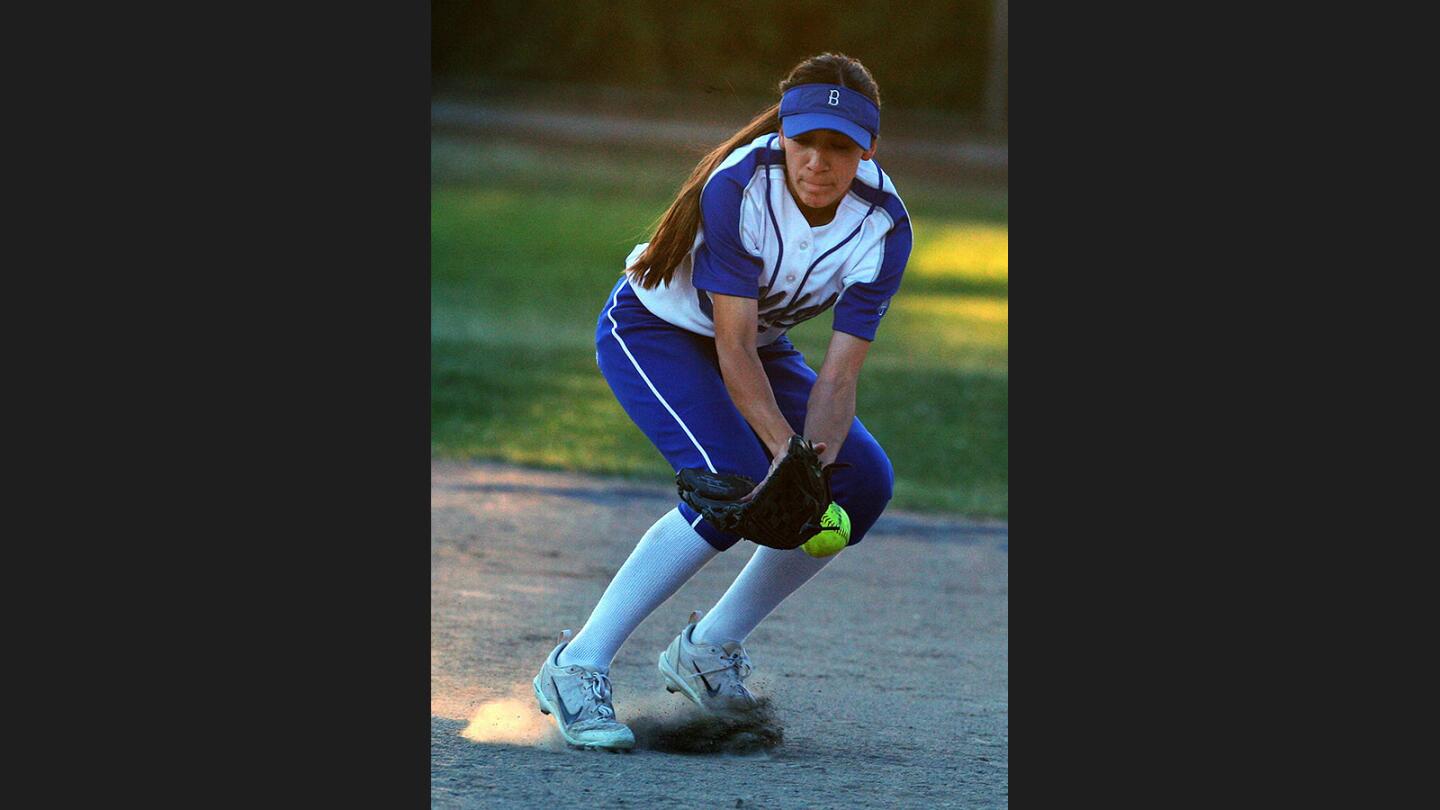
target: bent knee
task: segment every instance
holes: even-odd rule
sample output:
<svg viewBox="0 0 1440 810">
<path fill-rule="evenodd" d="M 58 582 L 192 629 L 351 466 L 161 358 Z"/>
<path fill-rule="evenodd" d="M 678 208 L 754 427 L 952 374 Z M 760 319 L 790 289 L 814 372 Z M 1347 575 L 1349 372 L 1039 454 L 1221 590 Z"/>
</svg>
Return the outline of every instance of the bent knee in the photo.
<svg viewBox="0 0 1440 810">
<path fill-rule="evenodd" d="M 851 518 L 852 528 L 851 545 L 860 541 L 879 517 L 893 497 L 894 483 L 894 470 L 887 456 L 877 445 L 863 457 L 850 462 L 853 467 L 837 471 L 833 493 L 835 501 L 843 507 Z M 849 473 L 842 480 L 839 473 Z"/>
<path fill-rule="evenodd" d="M 893 497 L 894 481 L 894 471 L 892 463 L 883 449 L 872 441 L 850 462 L 853 466 L 854 476 L 854 488 L 857 495 L 863 496 L 865 500 L 883 505 Z"/>
</svg>

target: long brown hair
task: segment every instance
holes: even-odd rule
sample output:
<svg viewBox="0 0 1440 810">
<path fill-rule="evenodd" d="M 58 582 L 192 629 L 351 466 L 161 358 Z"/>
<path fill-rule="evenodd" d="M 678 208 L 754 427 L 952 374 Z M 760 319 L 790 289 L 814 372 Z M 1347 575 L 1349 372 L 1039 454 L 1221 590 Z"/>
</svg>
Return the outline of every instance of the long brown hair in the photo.
<svg viewBox="0 0 1440 810">
<path fill-rule="evenodd" d="M 675 199 L 659 219 L 650 242 L 633 264 L 625 270 L 642 288 L 651 289 L 663 283 L 668 284 L 676 268 L 690 252 L 701 220 L 700 195 L 711 173 L 734 149 L 749 143 L 763 134 L 779 130 L 779 103 L 762 112 L 743 128 L 707 154 L 698 164 L 680 189 Z M 869 71 L 857 60 L 839 53 L 825 53 L 805 60 L 798 64 L 779 85 L 780 94 L 797 85 L 816 83 L 830 83 L 856 90 L 880 106 L 879 89 Z"/>
</svg>

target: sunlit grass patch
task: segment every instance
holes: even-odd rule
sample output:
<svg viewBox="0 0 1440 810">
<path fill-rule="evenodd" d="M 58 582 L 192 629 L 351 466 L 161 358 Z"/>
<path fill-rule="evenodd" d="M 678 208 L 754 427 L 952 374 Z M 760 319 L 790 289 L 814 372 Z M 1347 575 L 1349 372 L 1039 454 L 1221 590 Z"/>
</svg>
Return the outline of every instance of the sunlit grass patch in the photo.
<svg viewBox="0 0 1440 810">
<path fill-rule="evenodd" d="M 1008 300 L 976 296 L 938 295 L 898 296 L 894 304 L 899 311 L 914 313 L 923 317 L 938 319 L 955 319 L 957 323 L 998 324 L 1008 324 Z"/>
<path fill-rule="evenodd" d="M 942 369 L 997 372 L 1003 373 L 1008 367 L 1008 300 L 984 295 L 952 295 L 905 290 L 904 286 L 882 322 L 867 364 L 893 368 Z"/>
<path fill-rule="evenodd" d="M 979 222 L 959 222 L 933 223 L 918 219 L 915 226 L 917 238 L 906 271 L 906 277 L 937 277 L 992 281 L 1008 281 L 1008 225 Z"/>
</svg>

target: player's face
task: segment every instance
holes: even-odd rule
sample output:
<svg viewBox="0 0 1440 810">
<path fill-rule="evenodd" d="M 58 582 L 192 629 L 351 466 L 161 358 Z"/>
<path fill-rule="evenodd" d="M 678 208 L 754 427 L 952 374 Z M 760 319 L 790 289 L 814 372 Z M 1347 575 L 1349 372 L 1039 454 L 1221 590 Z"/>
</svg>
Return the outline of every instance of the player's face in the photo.
<svg viewBox="0 0 1440 810">
<path fill-rule="evenodd" d="M 862 160 L 869 159 L 874 155 L 875 149 L 864 150 L 846 135 L 832 130 L 811 130 L 793 138 L 786 138 L 782 130 L 779 141 L 785 154 L 787 181 L 793 196 L 804 208 L 825 209 L 835 206 L 848 190 Z"/>
</svg>

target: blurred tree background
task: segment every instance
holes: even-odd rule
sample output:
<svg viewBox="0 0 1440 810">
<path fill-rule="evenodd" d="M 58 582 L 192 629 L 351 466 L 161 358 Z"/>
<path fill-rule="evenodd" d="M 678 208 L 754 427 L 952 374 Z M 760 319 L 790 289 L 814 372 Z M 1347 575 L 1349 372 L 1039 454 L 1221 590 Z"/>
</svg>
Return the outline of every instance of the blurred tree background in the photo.
<svg viewBox="0 0 1440 810">
<path fill-rule="evenodd" d="M 840 3 L 833 0 L 756 0 L 752 2 L 679 3 L 672 0 L 607 0 L 567 3 L 437 0 L 433 2 L 432 72 L 439 87 L 506 81 L 585 84 L 648 90 L 720 92 L 747 98 L 773 97 L 783 72 L 811 54 L 839 50 L 862 60 L 879 79 L 884 104 L 960 115 L 989 131 L 1003 130 L 1009 102 L 1006 78 L 1007 0 L 911 0 L 907 2 Z"/>
</svg>

